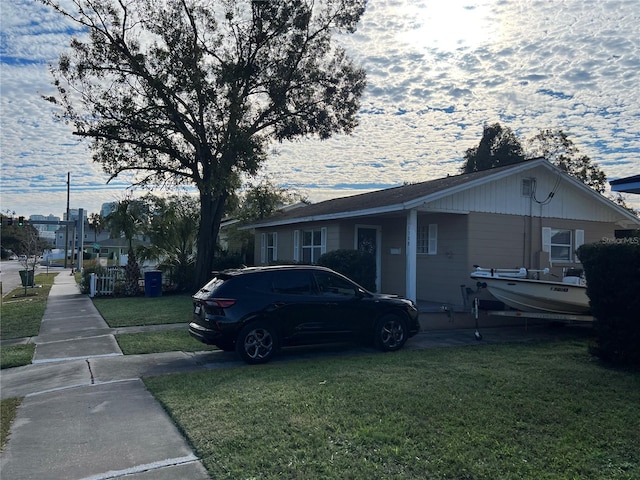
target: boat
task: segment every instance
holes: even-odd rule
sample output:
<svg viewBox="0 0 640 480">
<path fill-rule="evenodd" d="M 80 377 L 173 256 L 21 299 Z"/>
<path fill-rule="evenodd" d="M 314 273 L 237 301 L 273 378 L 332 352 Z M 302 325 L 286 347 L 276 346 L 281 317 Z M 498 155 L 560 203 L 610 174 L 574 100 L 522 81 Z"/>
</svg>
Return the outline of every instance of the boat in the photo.
<svg viewBox="0 0 640 480">
<path fill-rule="evenodd" d="M 495 298 L 512 308 L 524 312 L 584 315 L 589 313 L 590 308 L 589 299 L 586 293 L 586 283 L 583 277 L 571 272 L 558 281 L 541 278 L 549 275 L 549 270 L 507 269 L 489 269 L 476 266 L 476 270 L 470 274 L 471 278 L 477 280 L 479 285 L 486 288 Z"/>
</svg>

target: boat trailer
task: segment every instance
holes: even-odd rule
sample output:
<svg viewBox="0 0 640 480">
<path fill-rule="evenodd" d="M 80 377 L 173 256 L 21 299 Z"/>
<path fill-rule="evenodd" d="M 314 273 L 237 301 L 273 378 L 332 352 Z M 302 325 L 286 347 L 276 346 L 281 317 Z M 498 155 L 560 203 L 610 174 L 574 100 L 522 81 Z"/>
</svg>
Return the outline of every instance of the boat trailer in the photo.
<svg viewBox="0 0 640 480">
<path fill-rule="evenodd" d="M 570 323 L 579 322 L 592 322 L 596 319 L 591 315 L 568 314 L 550 313 L 526 312 L 515 310 L 486 310 L 482 309 L 487 315 L 492 316 L 517 318 L 521 318 L 525 320 L 525 329 L 528 329 L 528 320 L 547 320 Z M 475 320 L 475 338 L 480 341 L 482 337 L 479 331 L 479 324 L 478 324 L 480 308 L 480 299 L 476 296 L 473 300 L 471 311 Z"/>
</svg>

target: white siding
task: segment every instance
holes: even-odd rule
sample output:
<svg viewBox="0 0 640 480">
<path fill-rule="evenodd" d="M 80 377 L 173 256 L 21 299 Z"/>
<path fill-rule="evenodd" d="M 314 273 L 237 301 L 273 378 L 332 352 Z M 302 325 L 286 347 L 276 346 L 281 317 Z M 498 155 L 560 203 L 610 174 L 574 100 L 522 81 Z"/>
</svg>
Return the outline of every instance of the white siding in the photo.
<svg viewBox="0 0 640 480">
<path fill-rule="evenodd" d="M 558 185 L 558 176 L 542 167 L 524 174 L 516 175 L 468 189 L 427 203 L 421 210 L 426 210 L 456 213 L 476 212 L 521 215 L 532 215 L 545 218 L 562 218 L 593 221 L 614 222 L 619 218 L 612 209 L 594 199 L 590 192 L 585 192 L 563 177 Z M 523 178 L 535 178 L 535 199 L 522 195 L 522 182 Z M 555 189 L 554 195 L 548 199 L 549 193 Z"/>
</svg>

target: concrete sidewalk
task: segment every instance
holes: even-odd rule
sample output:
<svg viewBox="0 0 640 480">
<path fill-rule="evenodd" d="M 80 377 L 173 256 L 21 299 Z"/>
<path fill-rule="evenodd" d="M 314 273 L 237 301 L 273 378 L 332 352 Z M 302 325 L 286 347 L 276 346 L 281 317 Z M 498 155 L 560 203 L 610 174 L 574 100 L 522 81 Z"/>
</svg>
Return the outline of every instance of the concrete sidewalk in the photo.
<svg viewBox="0 0 640 480">
<path fill-rule="evenodd" d="M 203 366 L 187 355 L 141 356 L 125 359 L 112 333 L 87 296 L 80 293 L 73 276 L 66 270 L 57 275 L 49 296 L 39 335 L 30 340 L 37 345 L 33 365 L 1 371 L 0 382 L 2 398 L 25 396 L 11 430 L 9 440 L 0 458 L 0 477 L 8 479 L 95 480 L 124 478 L 131 479 L 209 479 L 208 474 L 167 414 L 140 381 L 140 376 L 192 369 Z"/>
<path fill-rule="evenodd" d="M 36 478 L 53 480 L 106 479 L 207 479 L 208 474 L 170 418 L 144 386 L 140 377 L 243 366 L 235 354 L 216 351 L 190 353 L 174 352 L 146 355 L 122 355 L 114 336 L 118 332 L 147 330 L 138 326 L 121 330 L 109 328 L 86 295 L 81 294 L 68 269 L 57 276 L 50 293 L 39 335 L 19 342 L 37 344 L 33 364 L 0 371 L 0 398 L 24 397 L 11 431 L 8 443 L 0 457 L 0 477 L 15 480 Z M 439 328 L 437 319 L 432 321 L 427 316 L 425 331 L 408 340 L 405 349 L 422 349 L 560 338 L 575 334 L 575 330 L 551 328 L 547 325 L 524 325 L 481 329 L 483 340 L 476 340 L 474 328 Z M 309 347 L 285 350 L 274 362 L 335 355 L 373 353 L 372 348 L 349 345 Z M 186 325 L 150 327 L 154 329 L 186 328 Z"/>
</svg>

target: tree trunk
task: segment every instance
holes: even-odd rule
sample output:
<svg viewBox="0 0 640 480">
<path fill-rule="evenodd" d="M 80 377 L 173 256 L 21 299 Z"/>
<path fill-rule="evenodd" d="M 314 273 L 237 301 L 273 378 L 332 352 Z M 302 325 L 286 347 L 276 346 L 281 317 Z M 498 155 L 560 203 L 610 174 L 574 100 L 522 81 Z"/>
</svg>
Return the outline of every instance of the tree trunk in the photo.
<svg viewBox="0 0 640 480">
<path fill-rule="evenodd" d="M 198 234 L 196 264 L 195 269 L 194 288 L 199 289 L 211 279 L 213 262 L 216 250 L 218 235 L 224 207 L 228 194 L 224 193 L 215 195 L 200 193 L 201 215 L 200 228 Z"/>
</svg>

